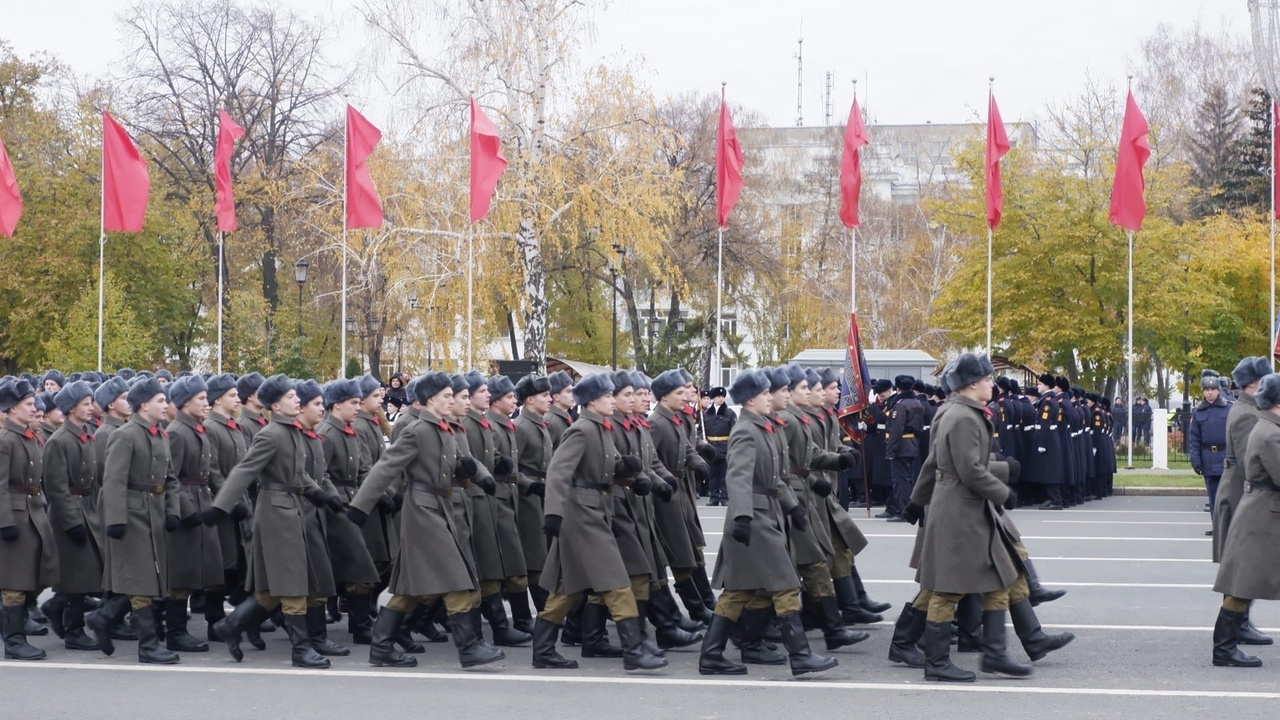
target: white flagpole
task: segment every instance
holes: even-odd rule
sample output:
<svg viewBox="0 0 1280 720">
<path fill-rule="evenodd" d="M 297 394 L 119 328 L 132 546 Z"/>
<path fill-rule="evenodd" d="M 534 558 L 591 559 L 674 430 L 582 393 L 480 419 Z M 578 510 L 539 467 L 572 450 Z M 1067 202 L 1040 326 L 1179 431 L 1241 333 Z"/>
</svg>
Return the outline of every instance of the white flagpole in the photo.
<svg viewBox="0 0 1280 720">
<path fill-rule="evenodd" d="M 218 270 L 217 313 L 218 319 L 217 338 L 217 373 L 222 375 L 223 351 L 223 306 L 224 284 L 224 233 L 219 230 L 218 243 Z"/>
<path fill-rule="evenodd" d="M 712 386 L 718 386 L 721 381 L 722 370 L 721 366 L 722 318 L 722 302 L 723 268 L 722 258 L 723 254 L 723 225 L 718 231 L 717 268 L 717 301 L 715 319 L 716 324 L 715 333 L 715 344 L 711 360 L 714 374 L 710 381 Z"/>
<path fill-rule="evenodd" d="M 986 352 L 989 357 L 992 351 L 992 305 L 993 261 L 993 232 L 989 225 L 987 236 L 987 257 L 986 290 L 987 294 L 986 303 Z"/>
<path fill-rule="evenodd" d="M 474 268 L 474 223 L 468 227 L 467 248 L 467 336 L 466 342 L 467 369 L 474 369 L 473 342 L 474 327 L 473 298 Z M 511 331 L 514 335 L 514 326 Z"/>
<path fill-rule="evenodd" d="M 103 372 L 104 321 L 104 290 L 105 268 L 105 245 L 107 238 L 105 232 L 105 125 L 103 131 L 103 142 L 101 163 L 100 192 L 99 282 L 98 291 L 98 332 L 97 355 L 97 372 Z"/>
<path fill-rule="evenodd" d="M 851 313 L 856 313 L 856 244 L 857 228 L 855 227 L 850 229 L 851 237 L 851 265 L 850 269 L 851 275 L 851 303 L 850 307 Z"/>
<path fill-rule="evenodd" d="M 1271 359 L 1272 369 L 1275 370 L 1275 357 L 1274 353 L 1276 337 L 1277 314 L 1276 307 L 1276 215 L 1277 209 L 1275 201 L 1277 179 L 1275 170 L 1276 162 L 1275 124 L 1277 120 L 1276 107 L 1276 99 L 1272 98 L 1271 108 L 1272 122 L 1272 128 L 1270 141 L 1271 157 L 1270 179 L 1271 183 L 1270 244 L 1270 300 L 1269 304 L 1270 312 L 1269 338 L 1271 342 L 1266 352 Z"/>
<path fill-rule="evenodd" d="M 349 164 L 347 160 L 349 136 L 349 106 L 345 108 L 344 119 L 343 164 L 343 208 L 342 219 L 343 223 L 342 232 L 341 285 L 340 344 L 340 362 L 337 378 L 344 378 L 346 369 L 347 335 L 346 321 L 347 317 L 347 292 L 348 288 L 347 269 L 347 254 L 348 234 L 347 227 L 349 184 L 348 170 Z"/>
<path fill-rule="evenodd" d="M 1134 233 L 1130 229 L 1127 233 L 1128 247 L 1128 299 L 1127 322 L 1127 401 L 1128 406 L 1127 419 L 1128 428 L 1127 459 L 1126 468 L 1132 469 L 1133 465 L 1134 430 L 1133 377 L 1133 362 L 1134 358 L 1133 341 L 1133 267 Z"/>
</svg>

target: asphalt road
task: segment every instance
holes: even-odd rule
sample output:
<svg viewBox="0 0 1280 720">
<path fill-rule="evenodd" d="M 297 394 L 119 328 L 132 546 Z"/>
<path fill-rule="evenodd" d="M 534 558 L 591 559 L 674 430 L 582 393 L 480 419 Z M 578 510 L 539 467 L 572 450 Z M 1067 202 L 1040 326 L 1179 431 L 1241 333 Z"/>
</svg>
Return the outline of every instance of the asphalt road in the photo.
<svg viewBox="0 0 1280 720">
<path fill-rule="evenodd" d="M 1211 590 L 1214 574 L 1202 498 L 1118 497 L 1062 512 L 1020 510 L 1014 515 L 1045 584 L 1068 589 L 1066 597 L 1037 609 L 1047 632 L 1073 631 L 1076 643 L 1038 663 L 1031 679 L 1014 680 L 981 675 L 973 685 L 941 686 L 923 681 L 921 671 L 894 666 L 885 659 L 893 618 L 916 589 L 906 564 L 914 528 L 854 515 L 872 542 L 857 560 L 872 596 L 896 605 L 866 642 L 834 653 L 842 664 L 834 671 L 794 681 L 785 667 L 752 667 L 744 678 L 704 678 L 696 672 L 696 652 L 668 651 L 669 667 L 655 674 L 624 674 L 619 660 L 586 660 L 573 672 L 534 671 L 526 648 L 506 649 L 507 660 L 485 669 L 461 672 L 450 644 L 430 645 L 414 670 L 374 669 L 366 664 L 363 646 L 325 672 L 291 669 L 284 634 L 269 634 L 267 652 L 248 651 L 244 664 L 236 664 L 217 646 L 208 654 L 184 654 L 180 666 L 158 667 L 137 665 L 132 644 L 120 643 L 115 657 L 65 651 L 52 636 L 32 640 L 50 652 L 44 663 L 0 662 L 0 681 L 7 689 L 2 717 L 129 719 L 145 716 L 185 717 L 342 718 L 373 711 L 386 716 L 408 713 L 465 718 L 638 718 L 764 718 L 810 715 L 883 717 L 941 715 L 972 718 L 983 712 L 1025 717 L 1158 718 L 1262 717 L 1268 701 L 1280 700 L 1280 645 L 1248 649 L 1267 663 L 1263 669 L 1223 669 L 1210 666 L 1210 632 L 1220 600 Z M 700 508 L 712 554 L 719 544 L 724 508 Z M 1260 602 L 1254 612 L 1254 624 L 1280 637 L 1280 609 Z M 978 655 L 958 655 L 957 664 L 977 670 Z M 331 636 L 340 643 L 348 639 L 343 625 L 333 625 Z M 819 634 L 810 633 L 815 649 L 823 651 Z"/>
</svg>

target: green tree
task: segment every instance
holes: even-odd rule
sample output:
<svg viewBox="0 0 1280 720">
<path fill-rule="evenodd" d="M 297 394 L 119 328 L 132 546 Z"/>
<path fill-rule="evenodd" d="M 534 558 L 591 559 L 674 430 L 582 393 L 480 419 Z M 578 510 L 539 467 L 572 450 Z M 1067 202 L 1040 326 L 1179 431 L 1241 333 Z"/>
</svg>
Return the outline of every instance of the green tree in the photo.
<svg viewBox="0 0 1280 720">
<path fill-rule="evenodd" d="M 154 340 L 147 327 L 139 319 L 129 301 L 129 297 L 111 273 L 107 273 L 104 297 L 103 328 L 103 369 L 109 371 L 124 367 L 138 367 L 146 365 L 150 361 Z M 53 367 L 80 370 L 97 369 L 98 305 L 97 280 L 81 291 L 74 305 L 48 335 L 43 345 L 44 355 Z"/>
</svg>

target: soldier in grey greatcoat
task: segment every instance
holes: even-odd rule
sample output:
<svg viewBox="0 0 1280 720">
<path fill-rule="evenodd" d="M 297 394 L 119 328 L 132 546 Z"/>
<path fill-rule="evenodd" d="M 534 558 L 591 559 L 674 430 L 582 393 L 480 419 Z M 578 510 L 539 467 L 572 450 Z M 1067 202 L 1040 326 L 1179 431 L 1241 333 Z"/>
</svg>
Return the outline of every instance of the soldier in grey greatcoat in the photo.
<svg viewBox="0 0 1280 720">
<path fill-rule="evenodd" d="M 548 548 L 546 536 L 542 533 L 543 507 L 546 485 L 546 470 L 555 446 L 550 429 L 549 416 L 552 400 L 550 379 L 542 376 L 528 375 L 515 385 L 516 399 L 520 407 L 519 415 L 515 418 L 517 455 L 515 459 L 520 478 L 519 509 L 517 516 L 522 548 L 528 573 L 528 591 L 508 592 L 505 597 L 512 607 L 513 626 L 523 632 L 532 633 L 533 619 L 529 605 L 530 595 L 537 612 L 545 605 L 546 593 L 538 584 Z"/>
<path fill-rule="evenodd" d="M 570 412 L 576 405 L 572 391 L 574 383 L 566 371 L 561 370 L 549 375 L 547 379 L 552 402 L 545 417 L 554 448 L 558 446 L 564 433 L 573 422 Z"/>
</svg>

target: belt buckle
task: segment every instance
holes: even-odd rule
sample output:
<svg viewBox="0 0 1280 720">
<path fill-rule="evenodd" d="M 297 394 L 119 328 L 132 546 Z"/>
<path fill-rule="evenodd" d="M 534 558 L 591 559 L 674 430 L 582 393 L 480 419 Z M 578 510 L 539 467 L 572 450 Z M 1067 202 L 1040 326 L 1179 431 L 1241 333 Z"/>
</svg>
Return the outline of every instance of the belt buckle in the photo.
<svg viewBox="0 0 1280 720">
<path fill-rule="evenodd" d="M 157 484 L 153 486 L 153 494 L 159 495 L 164 492 L 164 484 Z"/>
<path fill-rule="evenodd" d="M 450 484 L 445 490 L 444 493 L 444 497 L 451 498 L 453 492 L 453 488 Z"/>
<path fill-rule="evenodd" d="M 27 488 L 27 494 L 32 497 L 40 496 L 41 491 L 39 486 L 32 486 Z"/>
</svg>

